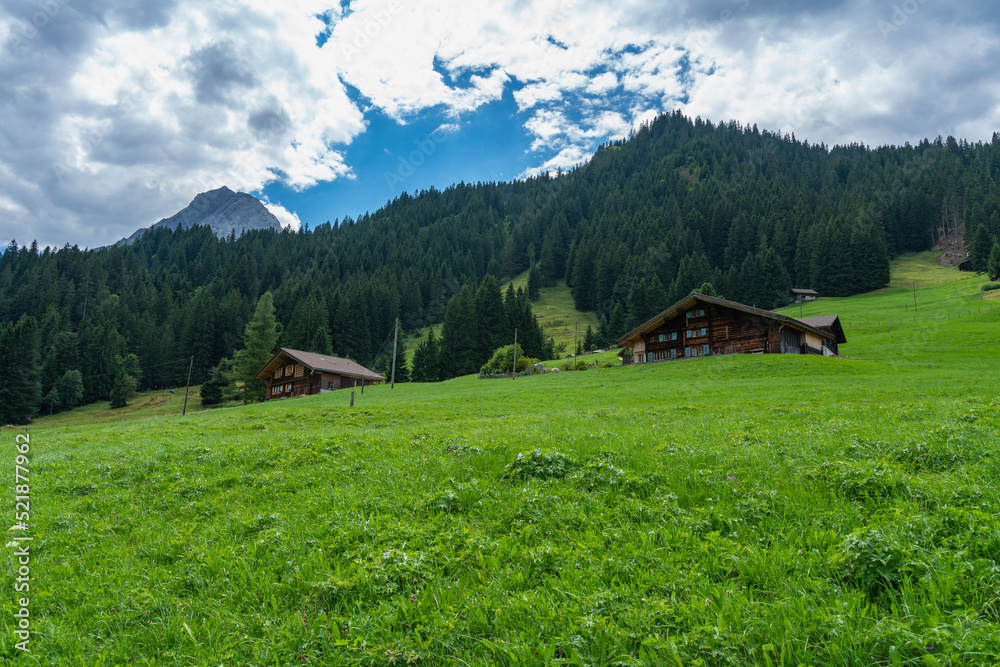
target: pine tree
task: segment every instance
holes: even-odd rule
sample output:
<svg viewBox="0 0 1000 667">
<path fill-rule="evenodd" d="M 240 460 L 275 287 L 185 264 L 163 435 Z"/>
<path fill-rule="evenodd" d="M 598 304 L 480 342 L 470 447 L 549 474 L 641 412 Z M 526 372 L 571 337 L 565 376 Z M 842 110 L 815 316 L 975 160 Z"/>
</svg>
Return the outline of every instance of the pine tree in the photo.
<svg viewBox="0 0 1000 667">
<path fill-rule="evenodd" d="M 990 280 L 995 281 L 1000 280 L 1000 242 L 996 242 L 993 246 L 987 263 L 987 272 Z"/>
<path fill-rule="evenodd" d="M 82 374 L 79 370 L 74 369 L 66 371 L 58 381 L 57 386 L 61 402 L 60 410 L 71 410 L 81 403 L 84 396 L 84 392 Z"/>
<path fill-rule="evenodd" d="M 540 297 L 540 290 L 542 281 L 541 274 L 537 266 L 533 265 L 529 271 L 527 287 L 527 294 L 530 301 L 537 301 Z"/>
<path fill-rule="evenodd" d="M 236 381 L 242 383 L 243 391 L 243 399 L 245 403 L 263 400 L 267 383 L 256 378 L 256 373 L 271 359 L 274 354 L 279 334 L 271 292 L 265 292 L 258 301 L 254 314 L 245 331 L 242 349 L 236 352 L 234 360 L 234 374 Z"/>
<path fill-rule="evenodd" d="M 974 271 L 981 272 L 986 272 L 990 253 L 994 244 L 994 239 L 990 233 L 987 224 L 984 223 L 979 226 L 972 235 L 972 240 L 969 257 Z"/>
<path fill-rule="evenodd" d="M 588 324 L 583 340 L 583 351 L 592 351 L 596 349 L 595 340 L 595 334 L 591 325 Z"/>
<path fill-rule="evenodd" d="M 439 365 L 442 379 L 474 373 L 479 364 L 477 363 L 476 290 L 472 285 L 466 285 L 449 302 L 446 311 L 441 333 Z"/>
<path fill-rule="evenodd" d="M 426 338 L 419 343 L 415 349 L 413 357 L 410 375 L 413 382 L 436 382 L 440 380 L 440 349 L 438 340 L 434 332 L 433 328 L 429 328 Z"/>
<path fill-rule="evenodd" d="M 30 422 L 39 411 L 41 400 L 41 384 L 39 379 L 40 363 L 40 334 L 37 322 L 33 317 L 24 314 L 14 326 L 9 326 L 0 331 L 0 424 L 25 424 Z"/>
<path fill-rule="evenodd" d="M 476 293 L 475 314 L 477 334 L 476 345 L 476 360 L 486 360 L 491 356 L 493 351 L 502 344 L 506 323 L 504 304 L 499 282 L 493 275 L 486 275 L 482 280 Z"/>
</svg>

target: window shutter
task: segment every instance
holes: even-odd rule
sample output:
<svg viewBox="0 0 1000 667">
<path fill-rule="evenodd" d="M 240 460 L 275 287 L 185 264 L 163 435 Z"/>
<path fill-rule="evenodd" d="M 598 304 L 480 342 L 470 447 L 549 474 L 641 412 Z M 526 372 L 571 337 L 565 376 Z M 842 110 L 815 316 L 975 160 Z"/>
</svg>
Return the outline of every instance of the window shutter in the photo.
<svg viewBox="0 0 1000 667">
<path fill-rule="evenodd" d="M 705 356 L 709 356 L 711 352 L 710 350 L 710 346 L 708 345 L 704 345 L 703 348 L 703 355 Z"/>
<path fill-rule="evenodd" d="M 701 334 L 702 336 L 706 336 L 707 334 L 707 328 L 702 328 L 701 330 Z"/>
</svg>

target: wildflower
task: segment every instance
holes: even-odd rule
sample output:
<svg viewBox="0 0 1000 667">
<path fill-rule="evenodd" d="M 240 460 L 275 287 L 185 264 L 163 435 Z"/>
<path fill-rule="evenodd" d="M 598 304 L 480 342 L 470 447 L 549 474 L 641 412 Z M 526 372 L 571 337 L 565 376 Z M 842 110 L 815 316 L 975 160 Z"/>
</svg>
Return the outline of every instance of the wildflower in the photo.
<svg viewBox="0 0 1000 667">
<path fill-rule="evenodd" d="M 706 599 L 706 608 L 708 608 L 711 604 L 711 600 L 707 598 Z"/>
</svg>

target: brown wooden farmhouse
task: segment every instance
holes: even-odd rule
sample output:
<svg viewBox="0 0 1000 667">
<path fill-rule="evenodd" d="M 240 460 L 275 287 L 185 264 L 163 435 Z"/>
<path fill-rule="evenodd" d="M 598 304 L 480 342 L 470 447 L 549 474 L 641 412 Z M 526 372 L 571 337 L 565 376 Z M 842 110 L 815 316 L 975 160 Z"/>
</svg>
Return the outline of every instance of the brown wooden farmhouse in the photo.
<svg viewBox="0 0 1000 667">
<path fill-rule="evenodd" d="M 285 348 L 281 348 L 267 364 L 255 376 L 267 383 L 265 400 L 317 394 L 344 388 L 362 387 L 382 383 L 385 378 L 349 360 L 327 355 L 321 355 Z"/>
<path fill-rule="evenodd" d="M 783 315 L 715 297 L 693 293 L 618 340 L 623 349 L 621 356 L 625 364 L 655 362 L 710 355 L 761 353 L 820 354 L 831 356 L 839 354 L 839 345 L 847 342 L 837 316 L 799 320 Z"/>
</svg>

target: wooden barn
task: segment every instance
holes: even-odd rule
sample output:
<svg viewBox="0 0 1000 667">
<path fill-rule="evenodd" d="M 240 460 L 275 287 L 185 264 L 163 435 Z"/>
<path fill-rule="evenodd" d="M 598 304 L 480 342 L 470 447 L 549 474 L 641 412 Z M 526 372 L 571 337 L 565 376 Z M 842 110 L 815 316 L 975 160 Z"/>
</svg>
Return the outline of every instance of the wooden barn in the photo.
<svg viewBox="0 0 1000 667">
<path fill-rule="evenodd" d="M 265 400 L 283 398 L 305 396 L 346 388 L 369 386 L 383 382 L 385 378 L 352 361 L 328 355 L 322 355 L 285 348 L 281 348 L 267 364 L 255 376 L 267 383 Z"/>
<path fill-rule="evenodd" d="M 816 291 L 809 289 L 800 289 L 796 288 L 791 290 L 791 297 L 794 303 L 801 303 L 815 301 L 819 295 Z"/>
<path fill-rule="evenodd" d="M 624 364 L 659 362 L 692 357 L 730 354 L 773 353 L 838 355 L 840 345 L 847 342 L 837 316 L 802 320 L 715 297 L 693 293 L 618 340 L 623 349 L 620 355 Z"/>
</svg>

